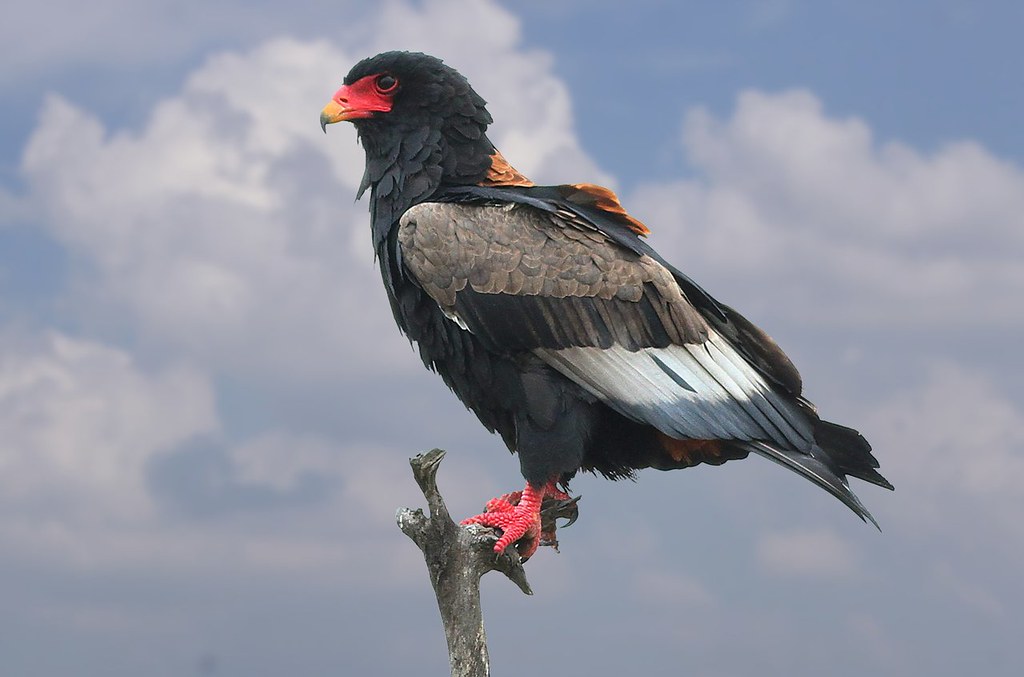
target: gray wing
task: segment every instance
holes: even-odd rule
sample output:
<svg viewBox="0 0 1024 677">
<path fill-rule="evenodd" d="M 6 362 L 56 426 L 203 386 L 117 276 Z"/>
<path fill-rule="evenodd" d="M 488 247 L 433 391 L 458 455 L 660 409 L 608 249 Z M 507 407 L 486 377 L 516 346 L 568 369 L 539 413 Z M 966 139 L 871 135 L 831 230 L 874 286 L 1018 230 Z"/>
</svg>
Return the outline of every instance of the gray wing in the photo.
<svg viewBox="0 0 1024 677">
<path fill-rule="evenodd" d="M 652 258 L 624 248 L 600 232 L 523 205 L 493 206 L 426 202 L 411 209 L 400 220 L 399 241 L 404 264 L 414 280 L 435 300 L 448 317 L 479 337 L 490 349 L 502 352 L 533 351 L 551 366 L 623 415 L 655 427 L 675 439 L 710 439 L 759 440 L 803 451 L 813 444 L 813 424 L 792 398 L 776 392 L 724 337 L 711 328 L 685 296 L 670 271 Z"/>
</svg>

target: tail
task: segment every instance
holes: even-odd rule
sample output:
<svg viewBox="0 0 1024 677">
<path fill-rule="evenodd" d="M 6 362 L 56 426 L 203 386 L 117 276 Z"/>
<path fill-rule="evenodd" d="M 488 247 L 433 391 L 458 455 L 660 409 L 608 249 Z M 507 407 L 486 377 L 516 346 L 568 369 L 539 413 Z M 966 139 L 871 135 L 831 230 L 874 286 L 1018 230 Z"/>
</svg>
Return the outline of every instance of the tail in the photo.
<svg viewBox="0 0 1024 677">
<path fill-rule="evenodd" d="M 848 485 L 847 476 L 851 476 L 891 490 L 895 487 L 876 471 L 880 464 L 871 453 L 871 446 L 863 436 L 856 430 L 825 421 L 815 421 L 814 437 L 816 443 L 806 452 L 780 448 L 768 443 L 757 441 L 748 443 L 751 450 L 804 476 L 840 500 L 862 519 L 879 527 L 877 522 Z"/>
</svg>

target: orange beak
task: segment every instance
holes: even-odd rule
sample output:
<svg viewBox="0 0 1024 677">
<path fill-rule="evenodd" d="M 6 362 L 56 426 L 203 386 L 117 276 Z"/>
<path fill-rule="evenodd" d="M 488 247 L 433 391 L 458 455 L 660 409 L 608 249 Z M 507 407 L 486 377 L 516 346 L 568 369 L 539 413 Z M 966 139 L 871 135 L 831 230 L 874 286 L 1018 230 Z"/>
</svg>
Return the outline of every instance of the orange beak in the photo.
<svg viewBox="0 0 1024 677">
<path fill-rule="evenodd" d="M 357 112 L 353 109 L 344 107 L 332 99 L 323 109 L 320 116 L 320 121 L 322 129 L 326 132 L 326 126 L 340 121 L 350 120 L 359 115 L 352 115 Z"/>
</svg>

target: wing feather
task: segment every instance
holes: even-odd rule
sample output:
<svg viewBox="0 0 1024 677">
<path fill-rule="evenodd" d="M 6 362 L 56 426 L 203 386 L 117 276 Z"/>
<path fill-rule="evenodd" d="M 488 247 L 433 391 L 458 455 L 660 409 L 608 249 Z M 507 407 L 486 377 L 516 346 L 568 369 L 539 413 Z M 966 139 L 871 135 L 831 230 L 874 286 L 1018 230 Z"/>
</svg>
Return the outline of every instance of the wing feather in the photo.
<svg viewBox="0 0 1024 677">
<path fill-rule="evenodd" d="M 793 400 L 775 392 L 756 371 L 742 363 L 742 357 L 720 336 L 712 330 L 705 344 L 674 345 L 633 351 L 617 346 L 605 349 L 576 347 L 557 350 L 544 349 L 536 351 L 544 360 L 617 411 L 634 420 L 652 425 L 671 437 L 685 439 L 728 439 L 767 442 L 808 452 L 814 444 L 813 429 L 805 414 Z"/>
<path fill-rule="evenodd" d="M 619 343 L 632 350 L 653 346 L 703 342 L 708 325 L 682 293 L 671 272 L 653 258 L 633 252 L 594 229 L 584 229 L 553 214 L 523 205 L 480 205 L 449 203 L 423 203 L 408 210 L 401 220 L 398 235 L 403 263 L 417 284 L 449 315 L 455 315 L 493 350 L 506 351 L 583 346 L 608 347 Z"/>
<path fill-rule="evenodd" d="M 794 399 L 776 391 L 730 342 L 708 325 L 682 292 L 672 272 L 651 257 L 634 252 L 594 229 L 526 205 L 489 205 L 424 202 L 402 216 L 398 236 L 405 265 L 418 284 L 439 304 L 444 313 L 498 352 L 532 351 L 585 389 L 627 417 L 648 424 L 677 439 L 714 439 L 759 440 L 801 450 L 811 448 L 814 430 Z"/>
<path fill-rule="evenodd" d="M 835 495 L 864 519 L 873 519 L 846 485 L 845 474 L 892 488 L 874 469 L 878 467 L 866 441 L 855 431 L 821 421 L 801 395 L 800 375 L 775 343 L 765 333 L 730 308 L 717 302 L 636 236 L 641 232 L 614 211 L 609 218 L 604 192 L 577 186 L 587 200 L 574 204 L 550 187 L 486 187 L 450 192 L 442 202 L 416 204 L 401 217 L 396 239 L 404 273 L 435 301 L 448 318 L 475 336 L 487 350 L 510 355 L 531 352 L 625 418 L 656 429 L 670 441 L 665 451 L 677 462 L 711 440 L 727 441 L 732 459 L 753 451 L 798 472 Z"/>
</svg>

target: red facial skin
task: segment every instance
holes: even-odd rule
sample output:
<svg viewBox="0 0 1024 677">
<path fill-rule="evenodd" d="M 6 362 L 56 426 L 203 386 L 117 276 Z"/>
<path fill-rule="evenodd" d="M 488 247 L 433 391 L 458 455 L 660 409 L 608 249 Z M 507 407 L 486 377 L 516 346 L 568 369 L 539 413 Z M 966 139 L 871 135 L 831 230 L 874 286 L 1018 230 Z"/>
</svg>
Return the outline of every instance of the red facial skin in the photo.
<svg viewBox="0 0 1024 677">
<path fill-rule="evenodd" d="M 340 121 L 370 118 L 379 113 L 387 113 L 392 109 L 394 96 L 399 88 L 398 80 L 385 72 L 364 77 L 349 85 L 343 85 L 334 95 L 321 114 L 321 122 L 323 126 Z"/>
</svg>

